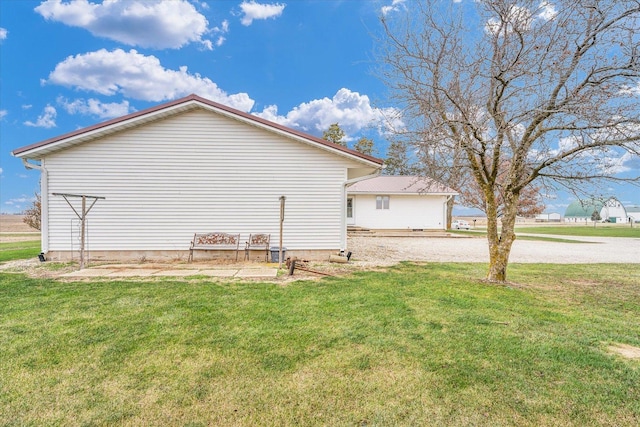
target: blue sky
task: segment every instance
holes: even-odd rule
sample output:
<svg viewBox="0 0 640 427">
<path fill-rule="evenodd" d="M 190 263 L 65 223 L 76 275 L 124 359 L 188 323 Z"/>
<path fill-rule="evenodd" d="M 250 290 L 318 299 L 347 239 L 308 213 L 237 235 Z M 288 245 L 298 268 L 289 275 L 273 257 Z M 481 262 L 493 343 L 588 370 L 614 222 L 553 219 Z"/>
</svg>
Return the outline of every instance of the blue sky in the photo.
<svg viewBox="0 0 640 427">
<path fill-rule="evenodd" d="M 137 0 L 50 0 L 46 1 L 0 0 L 0 211 L 4 213 L 20 212 L 29 206 L 38 186 L 39 172 L 25 169 L 9 152 L 20 147 L 193 93 L 319 136 L 332 123 L 338 122 L 352 140 L 366 135 L 376 142 L 378 156 L 384 157 L 387 143 L 384 137 L 384 120 L 395 113 L 384 85 L 375 74 L 374 35 L 380 35 L 379 16 L 401 6 L 405 0 L 290 0 L 286 1 L 198 0 L 145 1 Z M 640 203 L 637 187 L 613 187 L 602 190 L 617 196 L 624 203 Z M 549 201 L 548 211 L 563 212 L 568 200 L 563 197 Z"/>
</svg>

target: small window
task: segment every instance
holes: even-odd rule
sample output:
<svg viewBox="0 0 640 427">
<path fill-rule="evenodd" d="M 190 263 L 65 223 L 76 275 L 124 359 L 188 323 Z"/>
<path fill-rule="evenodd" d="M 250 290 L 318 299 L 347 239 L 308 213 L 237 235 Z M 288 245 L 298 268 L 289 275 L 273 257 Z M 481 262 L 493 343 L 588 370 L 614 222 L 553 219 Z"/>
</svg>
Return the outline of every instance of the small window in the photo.
<svg viewBox="0 0 640 427">
<path fill-rule="evenodd" d="M 389 196 L 376 196 L 376 209 L 379 210 L 383 210 L 381 209 L 388 210 L 389 208 Z"/>
</svg>

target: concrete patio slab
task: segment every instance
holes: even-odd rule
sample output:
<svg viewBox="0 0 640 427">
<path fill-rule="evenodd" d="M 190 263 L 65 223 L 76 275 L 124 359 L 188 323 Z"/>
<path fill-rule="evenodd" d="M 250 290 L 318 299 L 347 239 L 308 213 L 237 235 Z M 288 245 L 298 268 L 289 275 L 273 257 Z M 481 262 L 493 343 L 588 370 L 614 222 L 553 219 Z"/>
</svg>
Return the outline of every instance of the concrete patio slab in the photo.
<svg viewBox="0 0 640 427">
<path fill-rule="evenodd" d="M 277 277 L 277 268 L 262 268 L 258 269 L 240 269 L 236 275 L 236 277 L 243 278 L 273 278 Z"/>
<path fill-rule="evenodd" d="M 229 278 L 233 277 L 244 278 L 276 278 L 278 270 L 276 267 L 270 268 L 263 267 L 255 268 L 204 268 L 200 267 L 192 268 L 169 268 L 162 266 L 156 266 L 147 268 L 143 268 L 123 265 L 111 265 L 107 266 L 89 268 L 64 274 L 62 277 L 160 277 L 164 276 L 169 277 L 185 277 L 199 275 L 211 277 L 220 277 Z"/>
<path fill-rule="evenodd" d="M 171 269 L 169 270 L 161 270 L 154 274 L 154 276 L 159 276 L 180 277 L 192 276 L 196 275 L 201 274 L 199 270 L 195 269 Z"/>
<path fill-rule="evenodd" d="M 200 270 L 195 274 L 202 275 L 213 277 L 231 277 L 235 276 L 238 271 L 237 269 L 202 269 L 204 270 Z"/>
<path fill-rule="evenodd" d="M 149 277 L 162 270 L 154 269 L 126 269 L 124 270 L 116 271 L 111 273 L 106 276 L 108 277 Z"/>
</svg>

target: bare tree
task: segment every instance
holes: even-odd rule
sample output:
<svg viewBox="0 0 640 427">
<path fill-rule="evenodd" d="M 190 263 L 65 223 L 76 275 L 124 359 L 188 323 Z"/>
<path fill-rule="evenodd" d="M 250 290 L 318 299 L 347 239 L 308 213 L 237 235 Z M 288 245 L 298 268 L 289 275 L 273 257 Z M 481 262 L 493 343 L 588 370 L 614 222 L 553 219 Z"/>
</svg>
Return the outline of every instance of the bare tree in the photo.
<svg viewBox="0 0 640 427">
<path fill-rule="evenodd" d="M 541 187 L 533 184 L 530 184 L 521 190 L 518 200 L 517 211 L 517 216 L 532 217 L 543 212 L 545 208 L 541 193 Z M 467 184 L 460 189 L 460 198 L 465 205 L 485 211 L 486 205 L 484 193 L 475 180 L 469 180 Z M 505 183 L 507 178 L 506 174 L 510 169 L 508 165 L 502 165 L 500 172 L 496 179 L 495 191 L 496 195 L 497 215 L 500 218 L 503 214 L 505 203 L 504 189 L 506 188 Z"/>
<path fill-rule="evenodd" d="M 487 219 L 490 262 L 487 281 L 506 281 L 509 255 L 515 238 L 514 227 L 521 193 L 530 185 L 547 186 L 585 192 L 606 180 L 627 180 L 638 183 L 640 177 L 618 174 L 621 162 L 640 153 L 639 93 L 640 61 L 640 0 L 479 0 L 472 2 L 451 2 L 424 0 L 404 3 L 407 13 L 389 14 L 381 19 L 385 30 L 381 53 L 383 77 L 405 109 L 408 136 L 414 136 L 430 166 L 446 169 L 457 168 L 461 176 L 473 180 L 479 189 Z M 498 214 L 503 228 L 498 229 Z M 455 167 L 455 158 L 462 162 Z"/>
<path fill-rule="evenodd" d="M 31 207 L 25 210 L 23 214 L 24 214 L 23 222 L 35 229 L 41 230 L 41 196 L 39 193 L 35 193 L 35 198 L 32 203 Z"/>
</svg>

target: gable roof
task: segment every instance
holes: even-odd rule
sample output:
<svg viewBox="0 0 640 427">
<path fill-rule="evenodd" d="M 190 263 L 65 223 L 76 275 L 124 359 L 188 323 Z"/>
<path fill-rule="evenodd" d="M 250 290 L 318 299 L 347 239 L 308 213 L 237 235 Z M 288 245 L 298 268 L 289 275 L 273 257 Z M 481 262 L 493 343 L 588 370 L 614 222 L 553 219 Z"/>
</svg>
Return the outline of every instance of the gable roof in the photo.
<svg viewBox="0 0 640 427">
<path fill-rule="evenodd" d="M 360 153 L 343 146 L 281 125 L 192 94 L 188 96 L 120 117 L 16 149 L 11 152 L 13 156 L 26 159 L 39 159 L 50 153 L 117 132 L 197 108 L 202 108 L 245 123 L 327 150 L 346 157 L 378 167 L 382 166 L 384 160 Z"/>
<path fill-rule="evenodd" d="M 427 177 L 411 176 L 380 176 L 373 178 L 364 180 L 357 182 L 346 189 L 349 194 L 386 194 L 409 195 L 458 195 L 456 191 L 439 182 Z"/>
</svg>

